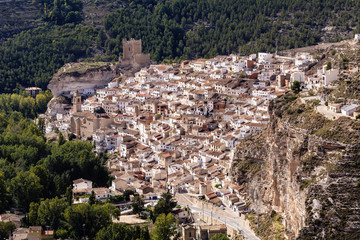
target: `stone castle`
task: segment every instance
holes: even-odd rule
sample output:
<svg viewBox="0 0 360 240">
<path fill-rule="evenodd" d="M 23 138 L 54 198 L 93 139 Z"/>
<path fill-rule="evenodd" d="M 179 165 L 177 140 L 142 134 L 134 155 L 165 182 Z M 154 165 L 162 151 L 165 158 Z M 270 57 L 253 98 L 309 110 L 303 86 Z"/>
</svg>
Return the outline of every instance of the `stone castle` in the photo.
<svg viewBox="0 0 360 240">
<path fill-rule="evenodd" d="M 135 67 L 142 67 L 146 66 L 150 64 L 150 54 L 143 54 L 142 51 L 142 44 L 141 40 L 135 40 L 132 38 L 128 41 L 125 39 L 123 39 L 123 57 L 119 59 L 119 63 L 122 65 L 131 65 Z"/>
</svg>

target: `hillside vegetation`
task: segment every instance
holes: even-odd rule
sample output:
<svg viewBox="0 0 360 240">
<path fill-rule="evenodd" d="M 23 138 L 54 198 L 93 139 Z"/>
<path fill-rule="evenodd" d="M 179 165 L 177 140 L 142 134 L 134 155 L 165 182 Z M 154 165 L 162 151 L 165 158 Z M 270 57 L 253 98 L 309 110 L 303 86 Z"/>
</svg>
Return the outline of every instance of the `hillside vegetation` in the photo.
<svg viewBox="0 0 360 240">
<path fill-rule="evenodd" d="M 110 52 L 119 55 L 121 48 L 121 38 L 126 37 L 134 37 L 143 39 L 146 51 L 151 53 L 153 59 L 159 61 L 165 58 L 191 58 L 204 56 L 209 57 L 221 54 L 229 54 L 233 52 L 247 53 L 259 51 L 275 51 L 277 38 L 279 49 L 284 49 L 311 45 L 320 41 L 322 37 L 327 37 L 323 27 L 332 26 L 332 33 L 345 33 L 356 27 L 358 17 L 356 13 L 360 2 L 331 0 L 323 1 L 318 0 L 308 1 L 268 1 L 264 0 L 256 1 L 245 0 L 241 1 L 232 0 L 222 1 L 217 0 L 213 1 L 205 0 L 194 1 L 188 0 L 163 1 L 145 0 L 133 1 L 129 8 L 121 9 L 105 18 L 104 27 L 111 37 L 105 44 Z M 333 36 L 331 40 L 339 40 L 341 36 Z"/>
</svg>

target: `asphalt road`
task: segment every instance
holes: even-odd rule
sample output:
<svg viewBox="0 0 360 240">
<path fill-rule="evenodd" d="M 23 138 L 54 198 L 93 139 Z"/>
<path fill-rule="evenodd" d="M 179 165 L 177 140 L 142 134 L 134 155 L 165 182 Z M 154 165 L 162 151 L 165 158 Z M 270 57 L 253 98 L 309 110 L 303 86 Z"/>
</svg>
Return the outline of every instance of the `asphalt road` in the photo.
<svg viewBox="0 0 360 240">
<path fill-rule="evenodd" d="M 229 217 L 229 214 L 224 211 L 224 213 L 223 214 L 219 213 L 222 211 L 209 211 L 206 209 L 204 209 L 194 206 L 193 202 L 187 197 L 182 194 L 177 194 L 176 198 L 178 202 L 180 205 L 189 207 L 193 212 L 198 212 L 221 222 L 228 226 L 229 226 L 237 230 L 243 235 L 245 239 L 252 240 L 260 240 L 260 238 L 256 236 L 254 232 L 243 225 L 242 224 L 242 220 L 238 217 Z M 178 196 L 181 195 L 183 196 Z"/>
<path fill-rule="evenodd" d="M 254 240 L 260 240 L 254 233 L 246 228 L 240 224 L 240 219 L 226 217 L 226 216 L 215 213 L 214 212 L 212 213 L 204 209 L 204 211 L 201 209 L 196 207 L 190 206 L 188 207 L 193 211 L 198 212 L 207 216 L 213 217 L 213 219 L 217 219 L 217 220 L 222 222 L 226 225 L 231 227 L 239 231 L 245 238 L 245 239 Z"/>
</svg>

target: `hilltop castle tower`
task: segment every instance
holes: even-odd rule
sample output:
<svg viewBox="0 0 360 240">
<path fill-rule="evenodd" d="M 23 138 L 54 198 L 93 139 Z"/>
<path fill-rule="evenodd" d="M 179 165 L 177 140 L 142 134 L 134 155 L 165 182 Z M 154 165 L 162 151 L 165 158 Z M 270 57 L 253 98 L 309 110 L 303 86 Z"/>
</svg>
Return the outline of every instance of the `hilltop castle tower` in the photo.
<svg viewBox="0 0 360 240">
<path fill-rule="evenodd" d="M 78 91 L 76 91 L 73 96 L 73 113 L 80 112 L 81 112 L 81 96 Z"/>
<path fill-rule="evenodd" d="M 123 44 L 123 57 L 119 59 L 120 64 L 125 65 L 132 65 L 136 67 L 142 67 L 146 66 L 150 64 L 150 54 L 143 54 L 142 51 L 142 44 L 141 40 L 135 40 L 132 38 L 128 41 L 124 38 L 122 42 Z"/>
<path fill-rule="evenodd" d="M 129 41 L 128 41 L 125 39 L 124 38 L 122 42 L 123 44 L 123 59 L 128 59 L 130 60 L 132 56 L 139 54 L 142 54 L 142 44 L 141 40 L 136 40 L 132 39 Z"/>
</svg>

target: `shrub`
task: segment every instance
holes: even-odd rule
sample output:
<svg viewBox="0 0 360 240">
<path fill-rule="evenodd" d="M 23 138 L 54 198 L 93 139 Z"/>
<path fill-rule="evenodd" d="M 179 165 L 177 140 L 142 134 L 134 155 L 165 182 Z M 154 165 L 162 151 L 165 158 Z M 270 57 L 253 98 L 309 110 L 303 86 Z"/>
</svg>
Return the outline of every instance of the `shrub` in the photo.
<svg viewBox="0 0 360 240">
<path fill-rule="evenodd" d="M 331 62 L 327 62 L 326 69 L 327 70 L 331 70 L 332 69 L 332 65 Z"/>
<path fill-rule="evenodd" d="M 74 133 L 70 133 L 68 136 L 68 140 L 70 141 L 76 138 L 75 134 Z"/>
<path fill-rule="evenodd" d="M 295 93 L 299 93 L 300 91 L 300 82 L 298 81 L 294 81 L 292 87 L 291 85 L 291 90 Z"/>
</svg>

